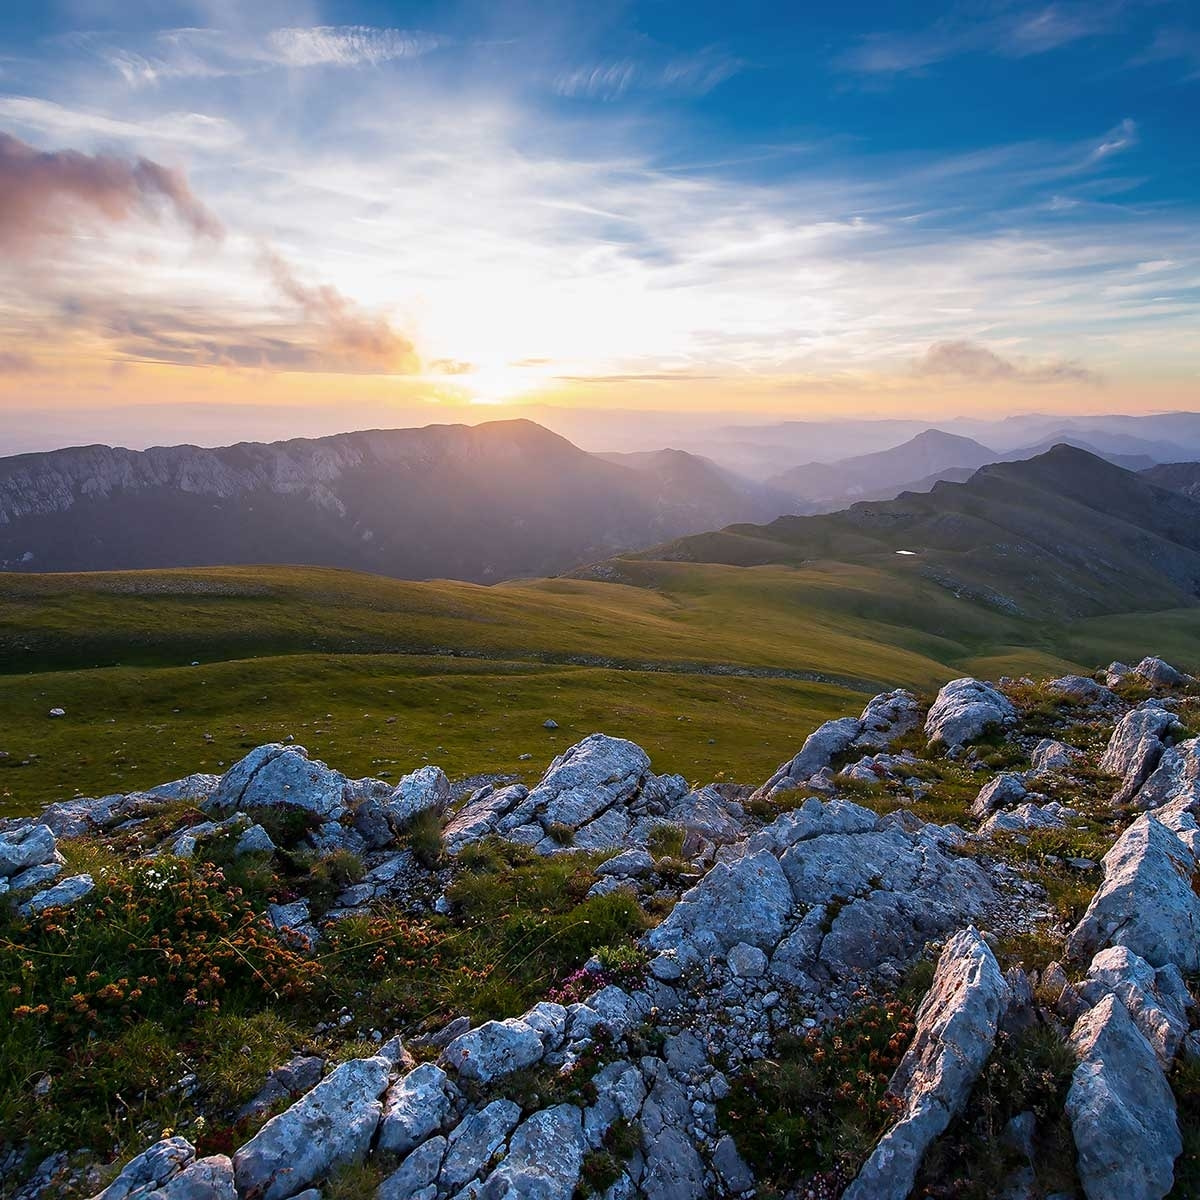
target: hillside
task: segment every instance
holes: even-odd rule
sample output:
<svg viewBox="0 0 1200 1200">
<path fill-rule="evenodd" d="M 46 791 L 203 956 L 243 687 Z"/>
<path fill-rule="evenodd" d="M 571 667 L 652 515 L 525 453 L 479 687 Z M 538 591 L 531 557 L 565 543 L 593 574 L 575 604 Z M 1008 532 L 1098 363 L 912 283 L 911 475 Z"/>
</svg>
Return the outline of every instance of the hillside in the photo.
<svg viewBox="0 0 1200 1200">
<path fill-rule="evenodd" d="M 1178 492 L 1192 499 L 1200 500 L 1200 463 L 1194 462 L 1163 463 L 1141 471 L 1143 478 L 1151 484 Z"/>
<path fill-rule="evenodd" d="M 404 578 L 447 577 L 481 582 L 550 574 L 590 560 L 700 529 L 787 511 L 738 491 L 716 472 L 683 471 L 674 456 L 632 469 L 592 455 L 530 421 L 505 421 L 474 426 L 430 426 L 422 429 L 380 430 L 267 444 L 249 443 L 213 450 L 182 445 L 139 452 L 96 446 L 0 459 L 0 568 L 12 571 L 70 571 L 256 563 L 286 563 L 351 568 Z"/>
<path fill-rule="evenodd" d="M 887 493 L 890 497 L 910 483 L 959 468 L 977 468 L 996 460 L 995 452 L 973 440 L 934 429 L 928 429 L 904 443 L 886 450 L 841 459 L 832 463 L 811 462 L 791 469 L 771 478 L 769 484 L 799 501 L 829 506 L 848 503 L 856 499 Z"/>
<path fill-rule="evenodd" d="M 938 483 L 929 494 L 908 493 L 892 501 L 856 504 L 844 512 L 821 516 L 783 518 L 765 526 L 739 526 L 690 538 L 647 552 L 643 557 L 749 566 L 771 563 L 805 564 L 834 561 L 874 566 L 892 578 L 916 574 L 960 595 L 1013 615 L 1059 620 L 1110 613 L 1195 605 L 1200 594 L 1200 504 L 1076 448 L 1061 445 L 1028 461 L 987 465 L 963 483 Z"/>
</svg>

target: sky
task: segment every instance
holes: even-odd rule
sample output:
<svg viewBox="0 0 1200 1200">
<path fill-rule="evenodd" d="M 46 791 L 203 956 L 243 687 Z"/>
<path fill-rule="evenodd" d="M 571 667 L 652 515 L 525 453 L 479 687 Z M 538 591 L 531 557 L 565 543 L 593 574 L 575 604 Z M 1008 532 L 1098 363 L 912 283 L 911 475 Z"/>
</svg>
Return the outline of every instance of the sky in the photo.
<svg viewBox="0 0 1200 1200">
<path fill-rule="evenodd" d="M 690 419 L 1147 411 L 1200 408 L 1200 13 L 1195 0 L 965 0 L 961 3 L 508 2 L 7 0 L 0 24 L 0 450 L 40 449 L 73 442 L 221 441 L 562 411 L 608 413 L 619 424 L 662 413 Z"/>
</svg>

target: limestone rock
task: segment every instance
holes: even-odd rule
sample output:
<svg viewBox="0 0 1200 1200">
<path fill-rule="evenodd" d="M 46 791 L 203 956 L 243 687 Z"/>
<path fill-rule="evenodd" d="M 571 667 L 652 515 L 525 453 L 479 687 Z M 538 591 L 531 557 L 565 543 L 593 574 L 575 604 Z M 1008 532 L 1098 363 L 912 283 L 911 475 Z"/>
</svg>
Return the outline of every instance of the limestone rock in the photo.
<svg viewBox="0 0 1200 1200">
<path fill-rule="evenodd" d="M 431 1200 L 436 1194 L 436 1183 L 439 1171 L 445 1155 L 447 1143 L 445 1138 L 439 1136 L 430 1139 L 407 1155 L 400 1167 L 383 1181 L 377 1190 L 375 1200 Z"/>
<path fill-rule="evenodd" d="M 439 1177 L 440 1187 L 452 1193 L 481 1174 L 521 1119 L 521 1110 L 519 1105 L 508 1099 L 496 1099 L 478 1111 L 467 1116 L 450 1134 Z"/>
<path fill-rule="evenodd" d="M 931 988 L 917 1012 L 915 1036 L 889 1086 L 903 1101 L 902 1116 L 885 1134 L 844 1196 L 844 1200 L 906 1200 L 925 1152 L 963 1106 L 978 1075 L 991 1052 L 1001 1018 L 1009 1002 L 1009 988 L 990 949 L 973 927 L 951 937 L 940 958 Z"/>
<path fill-rule="evenodd" d="M 862 723 L 858 718 L 847 717 L 824 722 L 805 741 L 801 749 L 789 762 L 782 765 L 755 794 L 756 797 L 768 798 L 780 792 L 799 787 L 818 772 L 829 766 L 834 757 L 843 753 L 851 747 L 862 732 Z"/>
<path fill-rule="evenodd" d="M 1193 888 L 1197 860 L 1182 842 L 1150 814 L 1142 814 L 1125 831 L 1103 859 L 1105 879 L 1067 943 L 1068 953 L 1075 959 L 1090 960 L 1097 951 L 1113 945 L 1124 945 L 1156 968 L 1173 962 L 1184 972 L 1200 971 L 1200 897 Z"/>
<path fill-rule="evenodd" d="M 1117 698 L 1109 688 L 1101 685 L 1089 677 L 1077 675 L 1068 675 L 1045 683 L 1045 690 L 1051 694 L 1078 706 L 1102 706 L 1114 703 Z"/>
<path fill-rule="evenodd" d="M 1152 1049 L 1116 995 L 1109 995 L 1077 1021 L 1071 1039 L 1080 1059 L 1065 1103 L 1076 1143 L 1078 1173 L 1088 1200 L 1163 1200 L 1174 1184 L 1174 1162 L 1182 1148 L 1174 1097 Z"/>
<path fill-rule="evenodd" d="M 255 1195 L 262 1200 L 285 1200 L 324 1178 L 342 1164 L 361 1161 L 369 1149 L 382 1113 L 380 1097 L 388 1086 L 391 1060 L 379 1056 L 344 1062 L 311 1091 L 284 1112 L 271 1119 L 233 1158 L 238 1193 Z"/>
<path fill-rule="evenodd" d="M 144 1200 L 237 1200 L 232 1162 L 226 1155 L 215 1155 L 194 1161 L 161 1187 L 148 1193 Z"/>
<path fill-rule="evenodd" d="M 183 1137 L 169 1137 L 156 1143 L 128 1163 L 113 1182 L 93 1200 L 125 1200 L 129 1197 L 141 1197 L 147 1192 L 166 1183 L 176 1176 L 195 1159 L 195 1148 Z"/>
<path fill-rule="evenodd" d="M 854 740 L 854 747 L 869 750 L 883 750 L 904 735 L 919 727 L 921 722 L 921 706 L 914 694 L 902 689 L 898 689 L 891 692 L 879 694 L 871 699 L 860 715 L 861 731 Z"/>
<path fill-rule="evenodd" d="M 444 772 L 439 767 L 427 765 L 403 777 L 385 802 L 384 807 L 388 821 L 394 831 L 399 832 L 416 816 L 427 811 L 443 811 L 450 802 L 450 783 Z"/>
<path fill-rule="evenodd" d="M 486 1179 L 481 1194 L 487 1200 L 572 1200 L 580 1175 L 586 1150 L 580 1109 L 570 1104 L 560 1104 L 530 1115 L 517 1129 L 510 1139 L 508 1151 L 502 1162 Z"/>
<path fill-rule="evenodd" d="M 451 1041 L 438 1061 L 455 1069 L 462 1078 L 484 1083 L 532 1065 L 541 1059 L 544 1053 L 543 1043 L 537 1031 L 518 1017 L 500 1021 L 489 1021 Z"/>
<path fill-rule="evenodd" d="M 971 814 L 978 818 L 985 818 L 998 809 L 1010 807 L 1026 800 L 1028 793 L 1022 776 L 1011 772 L 1004 772 L 997 775 L 982 787 L 971 808 Z"/>
<path fill-rule="evenodd" d="M 979 832 L 985 836 L 991 836 L 998 832 L 1025 832 L 1041 829 L 1060 829 L 1066 826 L 1069 819 L 1079 816 L 1076 811 L 1056 802 L 1050 802 L 1041 806 L 1028 803 L 1022 804 L 1009 811 L 995 812 L 981 827 Z"/>
<path fill-rule="evenodd" d="M 257 747 L 227 771 L 203 807 L 208 811 L 219 813 L 263 807 L 283 806 L 301 809 L 325 820 L 340 818 L 346 810 L 345 800 L 348 781 L 344 775 L 331 769 L 318 760 L 310 760 L 306 749 L 296 744 L 272 743 Z"/>
<path fill-rule="evenodd" d="M 1165 739 L 1178 724 L 1175 715 L 1155 702 L 1150 702 L 1128 712 L 1118 724 L 1100 760 L 1099 769 L 1122 780 L 1121 786 L 1114 798 L 1115 805 L 1131 801 L 1157 766 L 1166 747 Z"/>
<path fill-rule="evenodd" d="M 1191 678 L 1160 658 L 1153 656 L 1146 656 L 1134 667 L 1132 673 L 1154 686 L 1176 687 L 1185 685 Z"/>
<path fill-rule="evenodd" d="M 1031 770 L 1033 774 L 1038 775 L 1054 771 L 1069 771 L 1082 756 L 1080 752 L 1060 741 L 1044 738 L 1037 743 L 1031 754 Z"/>
<path fill-rule="evenodd" d="M 398 1155 L 404 1155 L 448 1123 L 452 1106 L 452 1087 L 444 1071 L 433 1063 L 426 1063 L 417 1067 L 390 1087 L 384 1098 L 384 1107 L 377 1140 L 377 1148 Z"/>
<path fill-rule="evenodd" d="M 541 825 L 560 824 L 578 828 L 615 804 L 628 804 L 638 793 L 649 771 L 650 761 L 644 750 L 628 740 L 596 733 L 591 735 L 556 758 L 540 782 L 529 794 L 526 804 L 537 816 Z"/>
<path fill-rule="evenodd" d="M 0 877 L 10 877 L 35 866 L 50 862 L 56 854 L 57 842 L 53 831 L 45 824 L 29 824 L 0 833 Z"/>
<path fill-rule="evenodd" d="M 27 901 L 19 906 L 19 911 L 26 916 L 33 915 L 51 907 L 63 907 L 73 905 L 94 890 L 94 881 L 90 874 L 85 873 L 64 879 L 48 889 L 36 893 Z"/>
<path fill-rule="evenodd" d="M 1010 701 L 993 687 L 976 679 L 967 677 L 954 680 L 943 686 L 930 709 L 925 725 L 926 738 L 932 743 L 941 743 L 947 746 L 963 745 L 975 741 L 990 729 L 1011 724 L 1016 718 L 1016 710 Z"/>
</svg>

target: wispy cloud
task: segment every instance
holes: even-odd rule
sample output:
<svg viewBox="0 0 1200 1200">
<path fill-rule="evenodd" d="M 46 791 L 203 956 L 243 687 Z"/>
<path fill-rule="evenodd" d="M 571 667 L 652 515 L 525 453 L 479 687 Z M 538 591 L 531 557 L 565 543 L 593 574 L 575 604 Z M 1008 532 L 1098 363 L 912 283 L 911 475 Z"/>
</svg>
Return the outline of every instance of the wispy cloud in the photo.
<svg viewBox="0 0 1200 1200">
<path fill-rule="evenodd" d="M 1118 125 L 1108 132 L 1092 151 L 1089 157 L 1090 162 L 1099 162 L 1132 147 L 1138 143 L 1138 128 L 1136 122 L 1129 118 L 1125 118 Z"/>
<path fill-rule="evenodd" d="M 128 160 L 109 155 L 86 155 L 73 150 L 40 151 L 7 133 L 0 132 L 0 244 L 8 253 L 23 256 L 31 252 L 38 239 L 70 232 L 81 219 L 111 223 L 124 222 L 136 213 L 154 217 L 164 205 L 195 235 L 219 239 L 224 232 L 218 220 L 193 194 L 183 173 L 147 158 Z"/>
<path fill-rule="evenodd" d="M 628 57 L 578 66 L 558 73 L 553 80 L 553 89 L 562 96 L 600 100 L 617 100 L 630 91 L 653 91 L 695 96 L 706 94 L 737 73 L 743 64 L 735 57 L 710 49 L 692 55 L 670 57 L 665 63 Z"/>
<path fill-rule="evenodd" d="M 0 118 L 25 129 L 34 129 L 65 141 L 83 137 L 111 140 L 171 143 L 178 146 L 215 150 L 232 146 L 241 139 L 241 133 L 236 124 L 224 118 L 195 112 L 169 112 L 140 121 L 119 119 L 99 112 L 68 107 L 47 99 L 27 96 L 1 96 L 0 101 Z"/>
<path fill-rule="evenodd" d="M 918 374 L 929 376 L 951 376 L 977 382 L 1018 382 L 1028 384 L 1077 383 L 1096 385 L 1101 381 L 1096 373 L 1077 363 L 1062 361 L 1042 363 L 1017 363 L 978 343 L 964 340 L 937 342 L 930 346 L 914 366 Z"/>
</svg>

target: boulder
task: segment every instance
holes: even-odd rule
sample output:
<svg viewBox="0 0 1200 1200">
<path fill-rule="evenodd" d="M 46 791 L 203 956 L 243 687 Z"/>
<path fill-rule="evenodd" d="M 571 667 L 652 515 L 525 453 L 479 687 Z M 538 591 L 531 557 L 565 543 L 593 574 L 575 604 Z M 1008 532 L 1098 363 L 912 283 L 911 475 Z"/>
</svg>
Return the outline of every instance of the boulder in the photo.
<svg viewBox="0 0 1200 1200">
<path fill-rule="evenodd" d="M 1028 795 L 1023 776 L 1009 772 L 1004 772 L 997 775 L 985 784 L 972 804 L 971 814 L 980 819 L 985 818 L 995 810 L 1010 807 L 1025 801 Z"/>
<path fill-rule="evenodd" d="M 968 677 L 954 680 L 943 686 L 929 711 L 925 724 L 925 733 L 929 742 L 951 746 L 967 744 L 976 740 L 989 730 L 1011 724 L 1016 720 L 1016 711 L 1010 700 L 988 684 Z"/>
<path fill-rule="evenodd" d="M 1174 1184 L 1174 1162 L 1182 1150 L 1175 1100 L 1152 1047 L 1133 1022 L 1121 1001 L 1111 993 L 1077 1021 L 1070 1040 L 1080 1058 L 1065 1102 L 1077 1149 L 1077 1169 L 1087 1200 L 1163 1200 Z"/>
<path fill-rule="evenodd" d="M 1116 946 L 1100 951 L 1091 962 L 1086 979 L 1078 985 L 1077 992 L 1087 1005 L 1096 1006 L 1105 995 L 1114 995 L 1120 1000 L 1136 1026 L 1151 1044 L 1162 1068 L 1168 1071 L 1189 1029 L 1188 1014 L 1193 1002 L 1183 976 L 1173 962 L 1156 969 L 1124 946 Z"/>
<path fill-rule="evenodd" d="M 845 1194 L 843 1200 L 906 1200 L 925 1152 L 961 1109 L 993 1048 L 1000 1021 L 1009 1002 L 1009 988 L 988 945 L 973 927 L 953 936 L 942 952 L 930 990 L 917 1012 L 915 1037 L 891 1081 L 890 1090 L 902 1100 L 901 1118 L 884 1135 Z"/>
<path fill-rule="evenodd" d="M 61 880 L 50 888 L 36 893 L 27 901 L 19 906 L 19 910 L 22 915 L 31 916 L 52 907 L 66 907 L 74 904 L 94 890 L 94 881 L 90 874 L 84 873 Z"/>
<path fill-rule="evenodd" d="M 451 794 L 449 780 L 439 766 L 427 765 L 403 777 L 383 805 L 388 821 L 394 832 L 399 832 L 419 814 L 429 811 L 442 811 L 448 806 Z"/>
<path fill-rule="evenodd" d="M 608 859 L 597 867 L 595 873 L 600 877 L 609 876 L 619 878 L 637 877 L 652 873 L 654 866 L 654 859 L 645 849 L 633 848 Z"/>
<path fill-rule="evenodd" d="M 1014 809 L 995 813 L 980 827 L 980 833 L 985 836 L 992 836 L 999 832 L 1015 832 L 1022 833 L 1042 829 L 1060 829 L 1066 827 L 1068 819 L 1078 817 L 1078 812 L 1054 801 L 1041 806 L 1028 803 L 1019 805 Z"/>
<path fill-rule="evenodd" d="M 378 1134 L 377 1148 L 400 1156 L 404 1155 L 449 1123 L 453 1101 L 453 1088 L 443 1070 L 434 1064 L 426 1063 L 415 1068 L 389 1088 L 385 1096 L 383 1112 Z"/>
<path fill-rule="evenodd" d="M 489 1021 L 452 1040 L 442 1053 L 439 1062 L 452 1068 L 464 1079 L 485 1083 L 532 1065 L 540 1060 L 545 1052 L 541 1038 L 536 1030 L 519 1018 L 511 1018 L 501 1021 Z"/>
<path fill-rule="evenodd" d="M 387 1089 L 392 1063 L 385 1056 L 345 1061 L 311 1091 L 285 1111 L 268 1121 L 260 1131 L 233 1156 L 237 1192 L 264 1200 L 286 1200 L 343 1165 L 361 1161 L 368 1152 L 382 1113 L 380 1098 Z"/>
<path fill-rule="evenodd" d="M 1191 677 L 1183 673 L 1160 658 L 1153 656 L 1146 656 L 1133 668 L 1132 673 L 1153 686 L 1178 687 L 1189 683 Z"/>
<path fill-rule="evenodd" d="M 130 1197 L 143 1197 L 147 1192 L 166 1183 L 176 1176 L 195 1159 L 195 1147 L 182 1137 L 168 1137 L 156 1143 L 127 1163 L 115 1180 L 93 1200 L 126 1200 Z"/>
<path fill-rule="evenodd" d="M 1077 960 L 1089 961 L 1099 950 L 1115 945 L 1124 945 L 1156 968 L 1173 962 L 1186 973 L 1200 971 L 1200 898 L 1193 886 L 1197 862 L 1185 844 L 1150 814 L 1142 814 L 1125 831 L 1102 860 L 1106 877 L 1067 942 L 1068 955 Z"/>
<path fill-rule="evenodd" d="M 227 771 L 203 806 L 206 811 L 221 813 L 264 807 L 282 806 L 300 809 L 322 820 L 339 819 L 346 811 L 345 800 L 348 782 L 345 776 L 331 769 L 318 760 L 310 760 L 306 748 L 294 744 L 272 743 L 257 747 Z"/>
<path fill-rule="evenodd" d="M 143 1200 L 237 1200 L 232 1162 L 226 1155 L 214 1155 L 194 1161 L 161 1187 L 148 1193 Z"/>
<path fill-rule="evenodd" d="M 452 1194 L 483 1172 L 521 1119 L 521 1107 L 509 1099 L 498 1099 L 464 1118 L 449 1136 L 445 1155 L 440 1169 L 439 1182 L 442 1188 Z"/>
<path fill-rule="evenodd" d="M 1155 702 L 1150 702 L 1128 712 L 1118 724 L 1098 764 L 1101 771 L 1119 778 L 1123 781 L 1114 798 L 1114 805 L 1133 801 L 1142 785 L 1158 765 L 1166 746 L 1165 738 L 1179 725 L 1175 715 Z"/>
<path fill-rule="evenodd" d="M 45 824 L 27 824 L 0 833 L 0 878 L 6 878 L 20 873 L 31 867 L 47 863 L 54 860 L 57 850 L 57 840 L 52 830 Z"/>
<path fill-rule="evenodd" d="M 866 750 L 883 750 L 904 735 L 919 727 L 921 723 L 921 706 L 916 696 L 902 688 L 891 692 L 879 694 L 871 699 L 859 717 L 861 730 L 854 740 L 854 747 Z"/>
<path fill-rule="evenodd" d="M 530 809 L 544 828 L 556 823 L 578 829 L 613 805 L 628 805 L 638 794 L 649 773 L 650 757 L 634 742 L 597 733 L 571 747 L 553 761 L 543 778 L 529 794 L 524 807 Z"/>
<path fill-rule="evenodd" d="M 235 846 L 235 854 L 239 856 L 248 853 L 259 853 L 274 854 L 276 846 L 265 828 L 259 824 L 252 824 L 240 836 Z"/>
<path fill-rule="evenodd" d="M 1113 703 L 1118 699 L 1111 690 L 1089 677 L 1077 675 L 1068 675 L 1045 683 L 1045 690 L 1051 695 L 1081 707 L 1105 706 Z"/>
<path fill-rule="evenodd" d="M 1031 772 L 1036 775 L 1044 774 L 1053 771 L 1069 771 L 1082 756 L 1081 752 L 1060 741 L 1044 738 L 1038 742 L 1031 753 Z"/>
<path fill-rule="evenodd" d="M 863 730 L 862 722 L 858 718 L 847 717 L 825 722 L 809 735 L 799 752 L 788 762 L 780 766 L 772 776 L 755 792 L 755 798 L 768 798 L 780 792 L 799 787 L 824 768 L 828 768 L 835 757 L 850 749 Z"/>
<path fill-rule="evenodd" d="M 583 1132 L 581 1110 L 572 1104 L 560 1104 L 531 1115 L 519 1126 L 510 1139 L 507 1153 L 499 1165 L 485 1180 L 481 1194 L 489 1200 L 573 1200 L 587 1148 Z"/>
<path fill-rule="evenodd" d="M 1155 768 L 1138 790 L 1133 800 L 1139 808 L 1155 810 L 1171 805 L 1178 811 L 1194 808 L 1200 804 L 1200 739 L 1193 738 L 1164 749 Z"/>
</svg>

